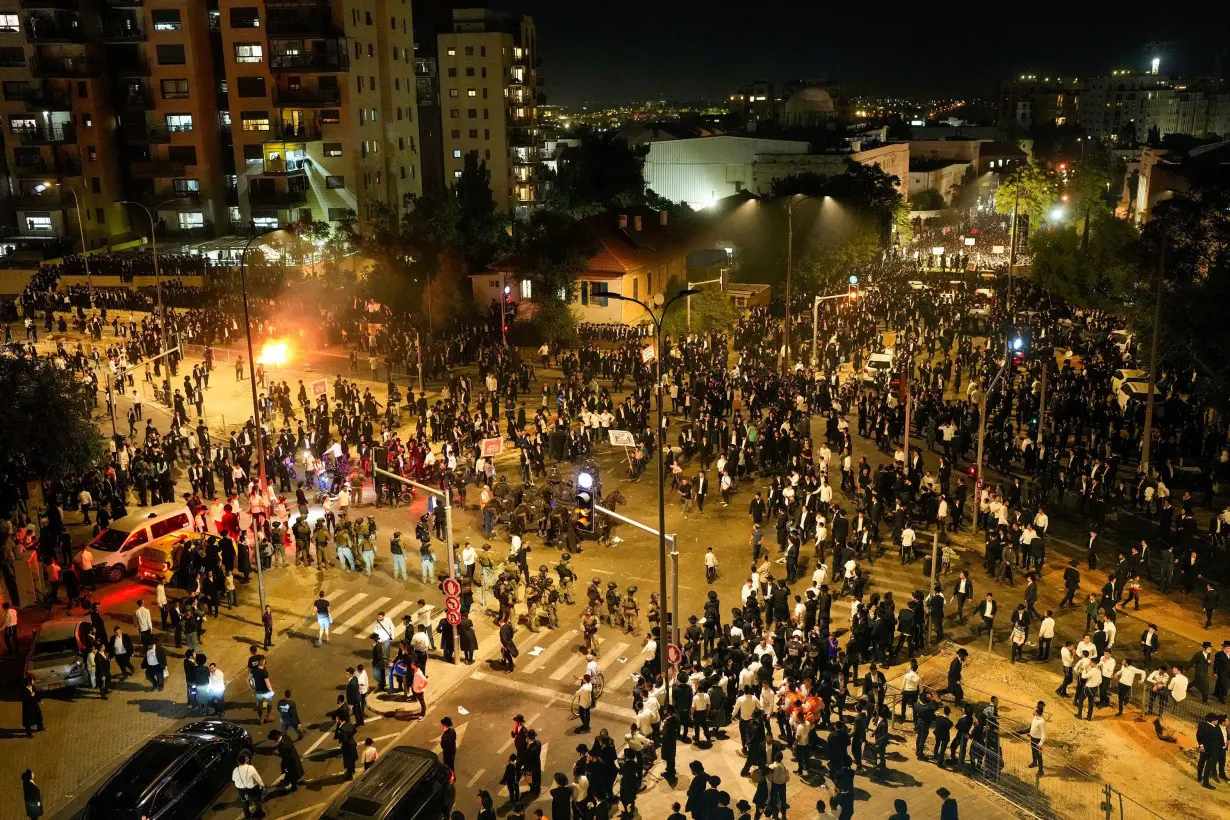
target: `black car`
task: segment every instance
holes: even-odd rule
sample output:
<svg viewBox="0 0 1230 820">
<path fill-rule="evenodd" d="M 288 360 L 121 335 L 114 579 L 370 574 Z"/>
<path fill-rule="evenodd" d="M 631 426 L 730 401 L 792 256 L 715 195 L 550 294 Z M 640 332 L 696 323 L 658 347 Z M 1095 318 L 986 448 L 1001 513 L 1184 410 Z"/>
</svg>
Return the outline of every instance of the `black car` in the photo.
<svg viewBox="0 0 1230 820">
<path fill-rule="evenodd" d="M 399 746 L 388 751 L 347 790 L 338 797 L 322 815 L 322 820 L 449 820 L 455 800 L 454 775 L 432 751 L 409 746 Z"/>
<path fill-rule="evenodd" d="M 206 720 L 185 725 L 174 733 L 156 736 L 126 761 L 89 800 L 83 816 L 91 820 L 129 820 L 146 817 L 150 820 L 174 820 L 201 816 L 230 785 L 239 752 L 252 747 L 248 732 L 238 724 L 217 720 Z"/>
</svg>

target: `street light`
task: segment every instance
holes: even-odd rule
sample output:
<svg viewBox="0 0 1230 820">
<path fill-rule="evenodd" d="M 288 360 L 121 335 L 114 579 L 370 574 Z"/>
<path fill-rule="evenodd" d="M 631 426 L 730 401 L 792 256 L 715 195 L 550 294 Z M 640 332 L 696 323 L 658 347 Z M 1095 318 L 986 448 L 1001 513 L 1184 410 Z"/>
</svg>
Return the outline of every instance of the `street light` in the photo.
<svg viewBox="0 0 1230 820">
<path fill-rule="evenodd" d="M 660 613 L 665 612 L 667 598 L 666 575 L 665 490 L 664 470 L 663 397 L 661 374 L 662 350 L 662 321 L 671 305 L 681 298 L 689 297 L 700 291 L 686 287 L 664 302 L 661 294 L 654 295 L 654 303 L 660 306 L 660 314 L 655 314 L 648 304 L 638 299 L 611 292 L 603 294 L 606 298 L 635 303 L 642 306 L 654 324 L 656 344 L 655 358 L 657 406 L 656 420 L 657 428 L 655 435 L 657 455 L 659 574 Z M 665 627 L 666 618 L 659 616 L 660 633 L 658 642 L 659 664 L 669 701 L 670 683 L 668 678 L 669 664 L 665 645 L 668 639 Z M 672 629 L 677 632 L 679 625 L 678 611 L 672 613 Z M 671 609 L 678 610 L 677 593 Z"/>
<path fill-rule="evenodd" d="M 124 205 L 132 205 L 138 207 L 145 212 L 150 224 L 150 231 L 155 277 L 157 308 L 163 352 L 168 351 L 167 323 L 163 307 L 161 282 L 156 239 L 156 226 L 153 212 L 141 202 L 125 200 L 118 203 Z M 168 368 L 165 372 L 164 387 L 168 404 L 170 404 L 170 375 L 168 362 Z M 183 197 L 173 197 L 155 205 L 154 210 L 166 205 L 180 201 Z"/>
<path fill-rule="evenodd" d="M 263 432 L 258 396 L 255 380 L 255 359 L 250 321 L 248 293 L 246 285 L 246 257 L 249 249 L 256 240 L 285 232 L 279 229 L 269 234 L 256 233 L 245 243 L 240 254 L 240 271 L 244 326 L 249 363 L 251 395 L 254 417 L 254 434 L 257 453 L 261 495 L 266 495 L 268 487 Z M 259 550 L 256 558 L 259 601 L 262 612 L 266 601 Z M 266 346 L 261 353 L 276 357 L 280 355 L 284 361 L 287 351 L 285 343 L 274 343 Z"/>
<path fill-rule="evenodd" d="M 72 186 L 56 181 L 48 181 L 35 186 L 35 191 L 40 194 L 51 187 L 58 186 L 69 190 L 73 197 L 78 221 L 82 257 L 86 272 L 87 280 L 87 289 L 91 307 L 93 306 L 92 289 L 92 279 L 88 261 L 87 249 L 84 231 L 84 222 L 79 198 Z"/>
<path fill-rule="evenodd" d="M 790 318 L 791 285 L 792 279 L 793 211 L 795 204 L 810 199 L 828 199 L 828 195 L 790 195 L 784 200 L 788 219 L 786 274 L 785 313 L 785 324 L 783 338 L 783 373 L 790 368 L 790 337 L 791 333 Z"/>
</svg>

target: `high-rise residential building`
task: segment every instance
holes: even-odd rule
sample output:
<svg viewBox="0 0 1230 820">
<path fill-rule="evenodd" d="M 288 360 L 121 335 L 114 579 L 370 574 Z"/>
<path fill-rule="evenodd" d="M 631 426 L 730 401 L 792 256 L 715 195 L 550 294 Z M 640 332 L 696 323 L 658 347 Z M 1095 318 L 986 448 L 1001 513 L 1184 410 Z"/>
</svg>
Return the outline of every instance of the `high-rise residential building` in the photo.
<svg viewBox="0 0 1230 820">
<path fill-rule="evenodd" d="M 101 246 L 128 231 L 127 212 L 115 202 L 123 198 L 124 180 L 112 99 L 114 74 L 105 71 L 110 43 L 129 32 L 114 28 L 112 8 L 66 0 L 28 0 L 0 11 L 0 114 L 3 118 L 5 155 L 8 171 L 15 240 L 42 245 L 62 240 L 74 248 L 82 236 L 88 248 Z"/>
<path fill-rule="evenodd" d="M 413 21 L 409 2 L 392 0 L 220 0 L 218 25 L 227 107 L 221 118 L 230 129 L 235 173 L 227 182 L 233 193 L 232 219 L 236 224 L 274 227 L 305 218 L 335 221 L 352 209 L 363 222 L 380 202 L 401 213 L 408 195 L 421 193 L 413 52 Z"/>
<path fill-rule="evenodd" d="M 1093 138 L 1110 141 L 1145 141 L 1150 128 L 1165 121 L 1174 95 L 1173 83 L 1170 77 L 1149 71 L 1116 70 L 1109 75 L 1087 78 L 1081 82 L 1081 98 L 1079 122 Z"/>
<path fill-rule="evenodd" d="M 536 107 L 545 100 L 538 90 L 543 85 L 534 22 L 527 16 L 478 8 L 452 10 L 451 25 L 437 32 L 436 63 L 443 179 L 442 187 L 450 185 L 461 175 L 467 154 L 485 162 L 497 207 L 511 212 L 516 218 L 525 219 L 542 200 L 541 132 Z"/>
<path fill-rule="evenodd" d="M 999 90 L 998 125 L 1005 130 L 1028 129 L 1034 126 L 1058 126 L 1075 122 L 1078 115 L 1080 99 L 1080 89 L 1078 78 L 1054 76 L 1022 75 L 1016 78 L 1001 81 Z"/>
<path fill-rule="evenodd" d="M 149 229 L 146 215 L 128 201 L 148 208 L 160 236 L 191 238 L 285 225 L 298 219 L 337 220 L 352 208 L 363 221 L 380 201 L 400 212 L 410 194 L 421 193 L 411 5 L 402 0 L 107 0 L 22 0 L 19 10 L 0 13 L 0 103 L 16 238 L 33 242 L 60 238 L 75 248 L 82 233 L 90 249 Z"/>
</svg>

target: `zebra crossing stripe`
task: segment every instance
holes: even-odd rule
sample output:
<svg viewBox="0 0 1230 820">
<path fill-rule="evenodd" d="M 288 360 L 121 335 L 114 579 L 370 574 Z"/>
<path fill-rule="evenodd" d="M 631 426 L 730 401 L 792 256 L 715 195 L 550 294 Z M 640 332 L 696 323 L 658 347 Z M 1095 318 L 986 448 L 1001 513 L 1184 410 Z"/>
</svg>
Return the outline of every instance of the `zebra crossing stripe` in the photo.
<svg viewBox="0 0 1230 820">
<path fill-rule="evenodd" d="M 364 621 L 367 617 L 372 617 L 374 612 L 391 600 L 391 598 L 382 596 L 361 609 L 344 623 L 333 630 L 334 634 L 342 634 L 356 627 Z"/>
<path fill-rule="evenodd" d="M 359 592 L 352 595 L 339 606 L 334 607 L 331 601 L 330 612 L 332 618 L 336 622 L 340 615 L 349 609 L 368 597 L 368 594 L 364 592 Z"/>
</svg>

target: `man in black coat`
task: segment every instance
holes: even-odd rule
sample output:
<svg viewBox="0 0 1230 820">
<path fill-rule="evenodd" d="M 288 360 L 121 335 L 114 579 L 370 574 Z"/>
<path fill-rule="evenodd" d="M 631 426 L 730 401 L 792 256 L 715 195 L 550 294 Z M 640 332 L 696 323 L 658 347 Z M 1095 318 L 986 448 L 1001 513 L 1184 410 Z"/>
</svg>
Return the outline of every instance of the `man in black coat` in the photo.
<svg viewBox="0 0 1230 820">
<path fill-rule="evenodd" d="M 1064 573 L 1065 594 L 1058 607 L 1062 608 L 1074 604 L 1074 597 L 1079 588 L 1081 575 L 1077 567 L 1078 561 L 1074 558 L 1068 567 L 1065 568 Z"/>
<path fill-rule="evenodd" d="M 356 729 L 364 725 L 364 718 L 363 699 L 360 691 L 357 673 L 353 666 L 346 669 L 348 676 L 345 693 L 346 704 L 351 708 L 354 718 L 354 725 Z"/>
<path fill-rule="evenodd" d="M 268 735 L 268 739 L 275 744 L 280 760 L 280 768 L 283 776 L 281 782 L 283 790 L 288 793 L 297 791 L 299 781 L 303 778 L 305 771 L 299 753 L 290 737 L 282 734 L 279 730 L 271 730 Z"/>
<path fill-rule="evenodd" d="M 705 803 L 704 794 L 708 784 L 709 778 L 705 771 L 702 762 L 694 760 L 690 765 L 692 779 L 688 786 L 685 810 L 694 820 L 703 820 Z"/>
<path fill-rule="evenodd" d="M 1221 716 L 1211 713 L 1197 726 L 1196 736 L 1199 752 L 1196 777 L 1206 789 L 1213 789 L 1209 782 L 1209 777 L 1215 775 L 1214 769 L 1225 744 L 1220 729 Z"/>
<path fill-rule="evenodd" d="M 676 776 L 675 766 L 677 751 L 677 744 L 680 732 L 680 723 L 673 705 L 664 705 L 661 710 L 661 740 L 660 753 L 666 765 L 664 776 L 668 781 L 673 781 Z"/>
</svg>

